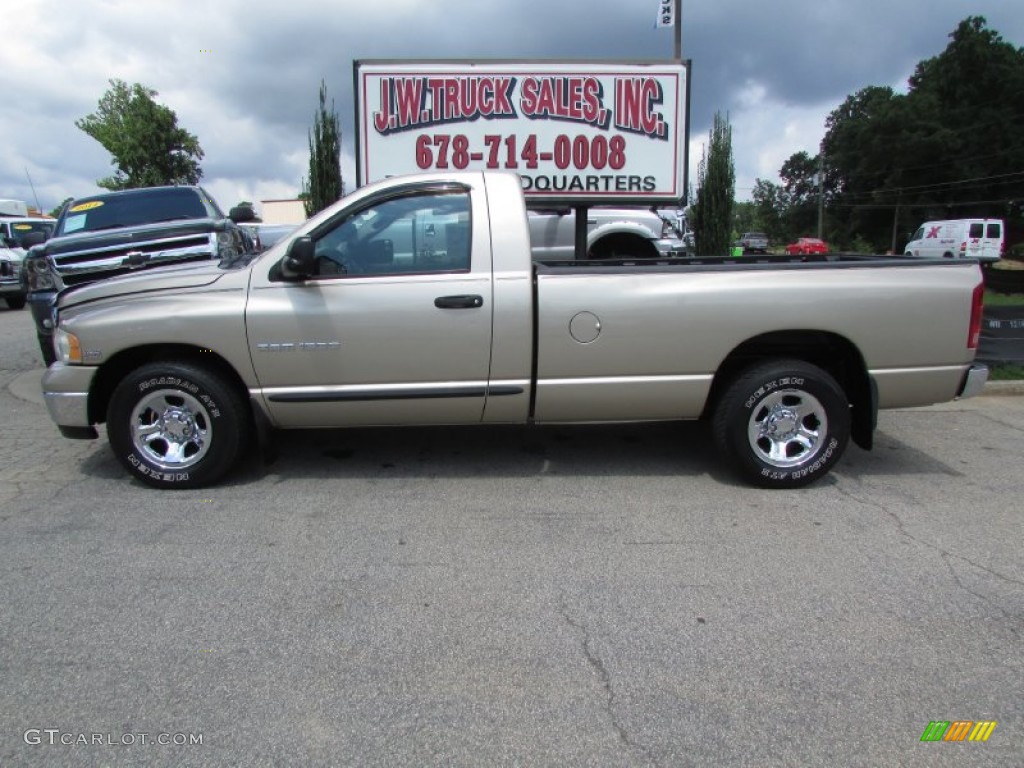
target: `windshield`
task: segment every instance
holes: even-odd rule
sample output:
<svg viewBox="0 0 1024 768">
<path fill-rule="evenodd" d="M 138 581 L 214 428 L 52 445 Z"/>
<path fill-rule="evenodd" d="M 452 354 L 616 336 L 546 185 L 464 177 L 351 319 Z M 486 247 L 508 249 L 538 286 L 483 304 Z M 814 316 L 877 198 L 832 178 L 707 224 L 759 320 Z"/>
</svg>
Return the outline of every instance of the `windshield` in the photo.
<svg viewBox="0 0 1024 768">
<path fill-rule="evenodd" d="M 12 247 L 22 247 L 21 239 L 33 232 L 43 232 L 49 236 L 54 230 L 56 222 L 52 220 L 46 220 L 30 221 L 21 220 L 14 222 L 0 222 L 0 232 L 8 245 Z"/>
<path fill-rule="evenodd" d="M 75 232 L 94 231 L 183 219 L 222 218 L 220 210 L 208 195 L 193 187 L 138 189 L 125 193 L 98 196 L 74 200 L 64 212 L 58 224 L 57 236 Z"/>
</svg>

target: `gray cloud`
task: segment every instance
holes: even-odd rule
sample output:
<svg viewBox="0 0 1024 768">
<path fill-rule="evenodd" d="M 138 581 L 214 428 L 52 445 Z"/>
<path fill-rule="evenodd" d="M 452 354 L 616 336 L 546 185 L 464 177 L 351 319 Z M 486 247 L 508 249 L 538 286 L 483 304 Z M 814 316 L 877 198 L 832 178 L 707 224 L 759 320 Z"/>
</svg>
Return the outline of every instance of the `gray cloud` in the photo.
<svg viewBox="0 0 1024 768">
<path fill-rule="evenodd" d="M 75 120 L 93 111 L 110 78 L 138 81 L 159 91 L 159 100 L 176 111 L 181 125 L 198 136 L 205 151 L 204 176 L 223 190 L 298 189 L 312 120 L 320 79 L 325 79 L 342 121 L 346 153 L 353 152 L 352 59 L 433 58 L 662 59 L 672 56 L 672 31 L 653 29 L 656 0 L 524 0 L 503 4 L 470 0 L 336 0 L 328 5 L 316 0 L 228 0 L 141 0 L 132 4 L 39 0 L 21 5 L 17 35 L 6 34 L 0 53 L 0 197 L 31 199 L 23 168 L 29 168 L 45 209 L 67 196 L 93 192 L 92 181 L 111 171 L 107 153 L 73 125 Z M 792 139 L 787 109 L 806 123 L 809 106 L 820 110 L 819 124 L 802 126 L 807 136 L 821 133 L 824 114 L 861 86 L 901 84 L 918 60 L 939 54 L 959 19 L 982 14 L 1006 39 L 1018 45 L 1024 38 L 1024 5 L 997 1 L 946 0 L 942 3 L 863 0 L 856 2 L 785 0 L 754 4 L 747 0 L 683 1 L 683 57 L 693 58 L 691 138 L 700 140 L 716 110 L 728 112 L 736 127 L 756 123 L 758 128 L 733 132 L 739 179 L 763 174 L 755 162 L 766 153 L 765 141 L 777 147 Z M 772 136 L 757 111 L 779 116 L 778 136 Z"/>
</svg>

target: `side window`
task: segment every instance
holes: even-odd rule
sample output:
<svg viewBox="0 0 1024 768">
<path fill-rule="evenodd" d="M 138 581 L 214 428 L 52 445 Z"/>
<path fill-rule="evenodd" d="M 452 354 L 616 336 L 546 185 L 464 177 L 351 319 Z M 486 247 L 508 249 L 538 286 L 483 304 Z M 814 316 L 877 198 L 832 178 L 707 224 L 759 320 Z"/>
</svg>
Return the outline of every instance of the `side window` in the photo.
<svg viewBox="0 0 1024 768">
<path fill-rule="evenodd" d="M 969 234 L 969 238 L 973 239 L 982 237 L 984 230 L 984 225 L 979 222 L 975 222 L 970 225 Z"/>
<path fill-rule="evenodd" d="M 916 241 L 922 239 L 924 234 L 924 227 L 922 226 L 914 233 L 910 239 L 912 241 Z"/>
<path fill-rule="evenodd" d="M 376 203 L 336 222 L 332 228 L 317 237 L 315 248 L 319 275 L 323 277 L 342 276 L 380 276 L 404 274 L 421 274 L 470 271 L 470 239 L 471 225 L 468 192 L 408 194 Z"/>
<path fill-rule="evenodd" d="M 987 237 L 996 239 L 1001 238 L 1001 228 L 1000 224 L 987 224 Z"/>
</svg>

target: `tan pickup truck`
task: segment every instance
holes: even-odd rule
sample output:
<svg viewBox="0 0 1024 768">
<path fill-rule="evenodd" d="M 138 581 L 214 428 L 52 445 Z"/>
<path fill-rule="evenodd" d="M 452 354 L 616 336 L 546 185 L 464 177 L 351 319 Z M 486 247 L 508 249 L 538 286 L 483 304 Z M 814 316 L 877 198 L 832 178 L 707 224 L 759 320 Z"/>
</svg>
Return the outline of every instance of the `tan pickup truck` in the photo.
<svg viewBox="0 0 1024 768">
<path fill-rule="evenodd" d="M 302 225 L 293 235 L 259 256 L 243 255 L 227 261 L 155 269 L 65 290 L 54 309 L 56 357 L 42 379 L 50 414 L 66 437 L 97 437 L 94 425 L 105 422 L 112 449 L 131 475 L 155 487 L 178 488 L 210 484 L 226 473 L 254 434 L 266 435 L 268 428 L 633 421 L 707 418 L 712 439 L 745 479 L 765 487 L 797 487 L 823 476 L 839 459 L 850 438 L 870 448 L 878 409 L 938 403 L 978 392 L 988 371 L 972 363 L 980 330 L 982 281 L 977 263 L 849 256 L 676 260 L 534 261 L 519 178 L 508 173 L 397 177 L 360 189 Z"/>
</svg>

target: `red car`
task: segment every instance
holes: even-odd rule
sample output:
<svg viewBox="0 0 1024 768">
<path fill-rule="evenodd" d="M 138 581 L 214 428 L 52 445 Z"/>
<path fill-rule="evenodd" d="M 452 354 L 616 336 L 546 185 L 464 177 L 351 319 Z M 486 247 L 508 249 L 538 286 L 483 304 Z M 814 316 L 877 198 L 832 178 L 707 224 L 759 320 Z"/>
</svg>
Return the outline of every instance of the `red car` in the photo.
<svg viewBox="0 0 1024 768">
<path fill-rule="evenodd" d="M 794 243 L 785 246 L 785 250 L 788 255 L 813 254 L 824 254 L 829 252 L 829 246 L 822 240 L 817 238 L 801 237 Z"/>
</svg>

